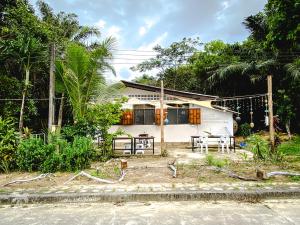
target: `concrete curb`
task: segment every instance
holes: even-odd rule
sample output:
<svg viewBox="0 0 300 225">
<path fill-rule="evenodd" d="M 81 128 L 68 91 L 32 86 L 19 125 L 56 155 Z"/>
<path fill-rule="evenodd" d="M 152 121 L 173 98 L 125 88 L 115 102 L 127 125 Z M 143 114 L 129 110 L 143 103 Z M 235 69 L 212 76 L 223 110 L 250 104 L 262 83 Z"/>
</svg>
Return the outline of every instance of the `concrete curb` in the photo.
<svg viewBox="0 0 300 225">
<path fill-rule="evenodd" d="M 289 198 L 300 198 L 300 190 L 257 190 L 253 191 L 182 191 L 160 192 L 135 192 L 109 193 L 72 193 L 50 194 L 7 194 L 9 195 L 0 194 L 0 204 L 25 204 L 48 203 L 63 203 L 86 202 L 122 202 L 145 201 L 224 201 L 233 201 L 256 202 L 268 199 Z"/>
</svg>

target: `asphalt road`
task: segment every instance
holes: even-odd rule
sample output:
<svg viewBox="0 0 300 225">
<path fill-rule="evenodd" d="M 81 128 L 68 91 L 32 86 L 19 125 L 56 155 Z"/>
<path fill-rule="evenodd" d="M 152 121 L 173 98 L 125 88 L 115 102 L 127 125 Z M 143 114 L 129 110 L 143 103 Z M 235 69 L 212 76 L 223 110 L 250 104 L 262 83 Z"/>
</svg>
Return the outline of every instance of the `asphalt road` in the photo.
<svg viewBox="0 0 300 225">
<path fill-rule="evenodd" d="M 45 225 L 51 224 L 70 225 L 80 224 L 115 225 L 141 225 L 145 224 L 149 225 L 153 224 L 157 225 L 162 224 L 178 225 L 211 224 L 246 225 L 244 224 L 259 225 L 267 224 L 276 225 L 286 224 L 291 225 L 300 224 L 300 200 L 282 200 L 280 201 L 270 201 L 258 204 L 239 203 L 231 202 L 208 203 L 202 202 L 160 202 L 138 203 L 122 203 L 118 204 L 102 203 L 85 204 L 81 203 L 77 204 L 26 205 L 14 206 L 0 206 L 0 225 L 26 225 L 30 224 Z"/>
</svg>

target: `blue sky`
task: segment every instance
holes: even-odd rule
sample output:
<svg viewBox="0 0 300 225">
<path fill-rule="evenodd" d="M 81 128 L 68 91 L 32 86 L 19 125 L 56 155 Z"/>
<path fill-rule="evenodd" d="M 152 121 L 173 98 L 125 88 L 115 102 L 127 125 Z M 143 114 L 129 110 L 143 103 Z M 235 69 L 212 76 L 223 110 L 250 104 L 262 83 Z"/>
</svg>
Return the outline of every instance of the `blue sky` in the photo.
<svg viewBox="0 0 300 225">
<path fill-rule="evenodd" d="M 113 36 L 117 38 L 119 51 L 116 54 L 114 64 L 118 75 L 114 78 L 111 74 L 107 74 L 107 78 L 111 80 L 127 79 L 128 81 L 141 74 L 129 70 L 130 67 L 152 56 L 153 54 L 152 49 L 155 45 L 159 44 L 163 46 L 167 46 L 173 42 L 181 40 L 184 37 L 200 37 L 201 42 L 208 42 L 212 40 L 219 39 L 230 43 L 244 40 L 249 34 L 242 24 L 243 19 L 262 10 L 267 0 L 160 0 L 45 0 L 56 12 L 63 11 L 77 14 L 82 25 L 89 25 L 98 27 L 102 33 L 102 37 Z M 37 0 L 29 0 L 34 6 Z M 122 51 L 122 50 L 140 50 L 138 51 Z"/>
</svg>

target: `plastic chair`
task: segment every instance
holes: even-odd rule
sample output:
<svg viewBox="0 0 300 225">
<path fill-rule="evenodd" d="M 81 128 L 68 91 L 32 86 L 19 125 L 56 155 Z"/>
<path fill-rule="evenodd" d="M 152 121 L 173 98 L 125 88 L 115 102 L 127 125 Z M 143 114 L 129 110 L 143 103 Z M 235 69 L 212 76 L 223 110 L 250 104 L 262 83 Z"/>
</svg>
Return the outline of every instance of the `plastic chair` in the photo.
<svg viewBox="0 0 300 225">
<path fill-rule="evenodd" d="M 198 141 L 197 142 L 197 146 L 201 148 L 200 149 L 201 155 L 203 152 L 203 147 L 207 148 L 206 149 L 206 154 L 208 154 L 208 137 L 206 136 L 200 136 Z"/>
<path fill-rule="evenodd" d="M 220 150 L 220 145 L 221 147 L 222 153 L 224 153 L 224 149 L 226 145 L 227 154 L 228 153 L 230 153 L 229 146 L 229 137 L 227 136 L 221 136 L 218 143 L 218 153 Z"/>
<path fill-rule="evenodd" d="M 123 151 L 123 155 L 131 155 L 131 143 L 126 143 L 124 144 L 125 150 Z"/>
<path fill-rule="evenodd" d="M 136 144 L 136 147 L 137 149 L 135 153 L 136 155 L 140 154 L 144 154 L 144 150 L 143 150 L 145 147 L 143 143 L 140 143 Z"/>
</svg>

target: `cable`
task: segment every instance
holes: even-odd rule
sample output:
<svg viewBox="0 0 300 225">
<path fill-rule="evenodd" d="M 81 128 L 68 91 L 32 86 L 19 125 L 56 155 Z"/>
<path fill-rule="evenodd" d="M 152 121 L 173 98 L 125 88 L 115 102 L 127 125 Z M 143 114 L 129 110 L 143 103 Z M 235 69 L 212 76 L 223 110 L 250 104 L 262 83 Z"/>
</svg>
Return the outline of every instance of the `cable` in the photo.
<svg viewBox="0 0 300 225">
<path fill-rule="evenodd" d="M 36 101 L 49 101 L 49 98 L 34 99 L 32 98 L 25 98 L 25 101 L 31 100 Z M 21 101 L 24 99 L 20 99 L 14 98 L 16 99 L 0 99 L 0 101 Z M 54 98 L 55 100 L 59 100 L 63 98 Z"/>
<path fill-rule="evenodd" d="M 226 97 L 222 97 L 216 100 L 213 100 L 213 102 L 222 102 L 226 100 L 226 101 L 231 100 L 239 100 L 246 99 L 259 98 L 263 96 L 268 96 L 268 94 L 266 93 L 264 94 L 260 94 L 250 95 L 238 96 Z"/>
</svg>

